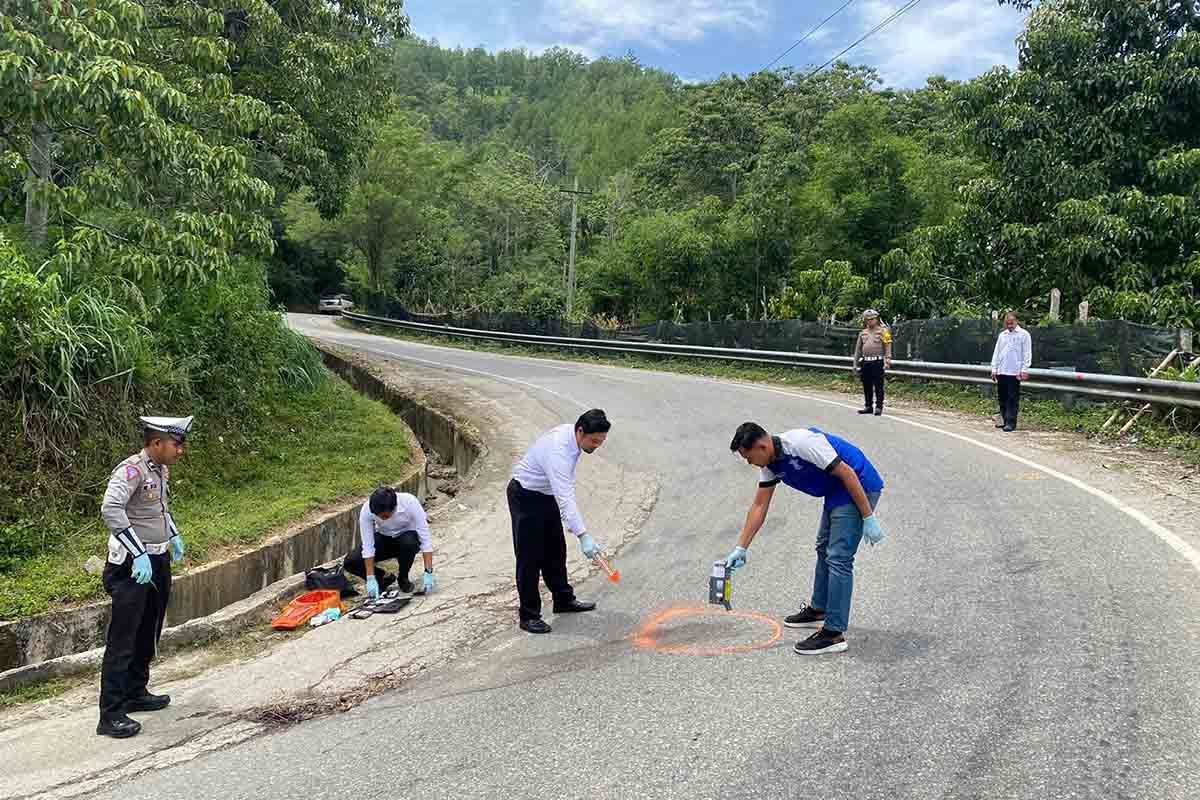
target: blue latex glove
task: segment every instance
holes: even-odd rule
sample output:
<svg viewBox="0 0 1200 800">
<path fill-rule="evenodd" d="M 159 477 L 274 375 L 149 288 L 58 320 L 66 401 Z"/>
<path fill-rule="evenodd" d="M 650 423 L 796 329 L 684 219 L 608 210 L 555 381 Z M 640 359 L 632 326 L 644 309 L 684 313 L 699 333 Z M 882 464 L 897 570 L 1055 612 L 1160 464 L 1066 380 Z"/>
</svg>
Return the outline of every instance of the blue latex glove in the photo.
<svg viewBox="0 0 1200 800">
<path fill-rule="evenodd" d="M 747 559 L 747 548 L 738 545 L 729 555 L 726 559 L 725 563 L 727 568 L 734 570 L 745 566 Z"/>
<path fill-rule="evenodd" d="M 183 559 L 185 552 L 185 546 L 181 535 L 177 534 L 169 540 L 173 562 L 178 562 Z"/>
<path fill-rule="evenodd" d="M 867 542 L 873 546 L 882 542 L 885 538 L 885 534 L 876 516 L 873 515 L 864 519 L 863 524 L 863 537 Z"/>
<path fill-rule="evenodd" d="M 423 575 L 423 585 L 425 594 L 428 595 L 434 593 L 436 589 L 436 582 L 433 574 L 429 572 L 425 572 Z"/>
<path fill-rule="evenodd" d="M 582 554 L 590 561 L 595 559 L 601 552 L 602 548 L 594 540 L 589 533 L 585 533 L 579 538 L 579 543 Z"/>
<path fill-rule="evenodd" d="M 143 585 L 149 583 L 152 577 L 152 566 L 148 554 L 144 553 L 133 560 L 131 575 L 137 583 Z"/>
<path fill-rule="evenodd" d="M 373 575 L 366 579 L 366 586 L 367 594 L 369 599 L 377 599 L 380 595 L 380 591 L 377 578 Z"/>
</svg>

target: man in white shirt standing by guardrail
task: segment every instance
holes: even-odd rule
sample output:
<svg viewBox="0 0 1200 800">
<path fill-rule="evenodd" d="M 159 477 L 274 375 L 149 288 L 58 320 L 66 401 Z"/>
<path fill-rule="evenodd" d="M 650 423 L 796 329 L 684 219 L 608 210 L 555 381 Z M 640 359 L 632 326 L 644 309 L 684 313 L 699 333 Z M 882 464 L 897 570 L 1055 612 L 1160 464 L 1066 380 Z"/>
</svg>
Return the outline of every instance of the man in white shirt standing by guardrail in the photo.
<svg viewBox="0 0 1200 800">
<path fill-rule="evenodd" d="M 991 377 L 996 382 L 1001 421 L 995 425 L 1008 433 L 1016 429 L 1019 406 L 1021 382 L 1028 379 L 1032 358 L 1032 347 L 1030 333 L 1020 326 L 1016 313 L 1009 311 L 1005 317 L 1005 329 L 998 336 L 991 361 Z"/>
</svg>

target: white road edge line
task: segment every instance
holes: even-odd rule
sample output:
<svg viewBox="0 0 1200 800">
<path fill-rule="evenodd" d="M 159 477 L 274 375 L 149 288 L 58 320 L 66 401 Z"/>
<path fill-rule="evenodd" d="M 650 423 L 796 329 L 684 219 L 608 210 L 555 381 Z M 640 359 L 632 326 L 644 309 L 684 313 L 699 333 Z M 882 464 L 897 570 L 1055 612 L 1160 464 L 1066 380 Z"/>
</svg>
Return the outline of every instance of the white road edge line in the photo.
<svg viewBox="0 0 1200 800">
<path fill-rule="evenodd" d="M 1200 551 L 1188 544 L 1177 534 L 1116 497 L 1079 479 L 1024 457 L 971 437 L 895 415 L 887 415 L 885 419 L 940 434 L 967 443 L 1034 469 L 1077 488 L 1097 498 L 1136 521 L 1173 549 L 1200 572 Z M 714 382 L 734 385 L 853 410 L 856 406 L 803 394 L 741 382 Z"/>
<path fill-rule="evenodd" d="M 613 375 L 608 373 L 615 371 L 629 369 L 598 364 L 580 364 L 576 362 L 566 362 L 573 366 L 563 366 L 561 362 L 552 363 L 552 359 L 483 351 L 470 351 L 466 352 L 479 352 L 484 355 L 517 362 L 533 363 L 542 368 L 586 375 L 616 382 L 639 384 L 644 383 L 635 378 Z M 391 339 L 413 347 L 443 352 L 448 351 L 462 352 L 467 349 L 451 345 L 438 345 L 402 339 Z M 356 335 L 360 337 L 389 338 L 380 334 L 347 331 L 345 335 L 340 333 L 327 333 L 319 328 L 310 328 L 311 335 L 318 335 L 343 337 L 343 341 Z"/>
<path fill-rule="evenodd" d="M 1174 550 L 1200 572 L 1200 551 L 1190 545 L 1172 531 L 1116 497 L 1077 478 L 974 438 L 902 417 L 887 415 L 884 419 L 937 433 L 975 446 L 1039 471 L 1094 496 L 1137 522 Z M 363 349 L 377 354 L 480 375 L 546 392 L 586 409 L 586 404 L 543 386 L 487 372 L 363 347 Z M 724 381 L 698 376 L 685 376 L 728 387 L 734 386 L 791 397 L 853 410 L 856 406 L 813 396 L 739 381 Z"/>
<path fill-rule="evenodd" d="M 574 398 L 543 386 L 529 382 L 480 370 L 418 358 L 412 356 L 388 352 L 366 347 L 357 346 L 357 349 L 400 360 L 409 361 L 479 375 L 498 380 L 515 384 L 545 392 L 586 410 L 591 407 Z"/>
</svg>

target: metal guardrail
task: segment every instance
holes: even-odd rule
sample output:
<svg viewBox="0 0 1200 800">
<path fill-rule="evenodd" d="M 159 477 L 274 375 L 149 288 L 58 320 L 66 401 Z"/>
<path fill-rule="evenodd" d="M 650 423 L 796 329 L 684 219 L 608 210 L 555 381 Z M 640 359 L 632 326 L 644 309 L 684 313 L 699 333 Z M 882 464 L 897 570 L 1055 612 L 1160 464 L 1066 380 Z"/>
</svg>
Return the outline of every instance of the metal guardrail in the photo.
<svg viewBox="0 0 1200 800">
<path fill-rule="evenodd" d="M 726 348 L 613 339 L 591 339 L 491 331 L 398 320 L 344 311 L 341 316 L 352 321 L 398 328 L 429 334 L 591 352 L 604 352 L 693 358 L 847 372 L 853 370 L 852 357 L 778 351 Z M 1023 388 L 1092 397 L 1108 401 L 1127 401 L 1200 409 L 1200 382 L 1170 381 L 1125 376 L 1045 369 L 1031 369 Z M 889 376 L 958 383 L 987 385 L 992 383 L 989 366 L 893 359 Z"/>
</svg>

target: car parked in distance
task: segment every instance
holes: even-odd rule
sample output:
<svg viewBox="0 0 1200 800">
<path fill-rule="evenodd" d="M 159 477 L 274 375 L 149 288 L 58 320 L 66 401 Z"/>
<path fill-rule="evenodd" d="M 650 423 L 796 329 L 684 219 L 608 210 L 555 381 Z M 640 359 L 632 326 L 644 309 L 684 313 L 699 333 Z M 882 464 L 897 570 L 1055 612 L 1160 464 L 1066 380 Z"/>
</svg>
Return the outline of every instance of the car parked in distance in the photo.
<svg viewBox="0 0 1200 800">
<path fill-rule="evenodd" d="M 343 311 L 349 311 L 354 308 L 354 304 L 347 294 L 338 294 L 330 297 L 320 298 L 318 306 L 318 313 L 340 314 Z"/>
</svg>

